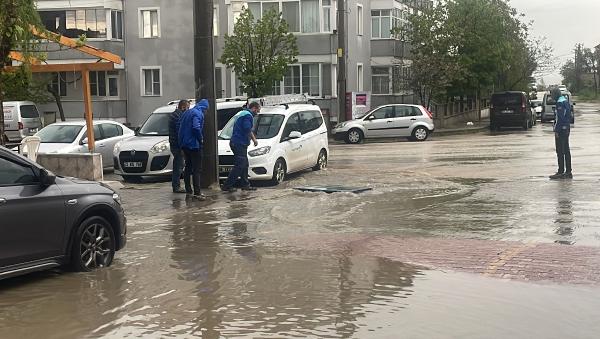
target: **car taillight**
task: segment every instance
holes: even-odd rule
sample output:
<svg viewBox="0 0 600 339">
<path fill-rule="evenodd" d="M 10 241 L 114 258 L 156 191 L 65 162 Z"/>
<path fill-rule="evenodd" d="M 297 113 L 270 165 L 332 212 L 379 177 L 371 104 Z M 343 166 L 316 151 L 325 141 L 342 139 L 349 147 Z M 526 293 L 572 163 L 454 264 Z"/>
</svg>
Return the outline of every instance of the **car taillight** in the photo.
<svg viewBox="0 0 600 339">
<path fill-rule="evenodd" d="M 425 112 L 426 112 L 430 119 L 433 119 L 433 116 L 431 112 L 426 108 L 424 108 Z"/>
<path fill-rule="evenodd" d="M 24 128 L 23 123 L 22 122 L 18 122 L 18 128 L 19 130 L 23 130 Z"/>
<path fill-rule="evenodd" d="M 526 104 L 524 103 L 522 103 L 522 107 L 520 108 L 522 108 L 522 112 L 525 113 L 526 111 Z"/>
</svg>

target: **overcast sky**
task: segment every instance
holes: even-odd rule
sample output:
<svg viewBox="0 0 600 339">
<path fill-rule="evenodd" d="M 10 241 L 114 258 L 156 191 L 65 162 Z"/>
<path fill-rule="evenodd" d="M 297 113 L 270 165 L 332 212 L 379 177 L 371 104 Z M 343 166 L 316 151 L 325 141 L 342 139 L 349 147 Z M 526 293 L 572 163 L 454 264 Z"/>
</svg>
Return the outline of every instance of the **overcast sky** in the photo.
<svg viewBox="0 0 600 339">
<path fill-rule="evenodd" d="M 573 56 L 573 48 L 576 43 L 583 43 L 585 47 L 592 48 L 600 43 L 600 0 L 510 0 L 510 4 L 521 13 L 525 14 L 527 20 L 533 20 L 533 35 L 538 36 L 545 36 L 553 47 L 555 56 L 559 59 L 560 65 Z M 544 78 L 546 84 L 559 83 L 561 79 L 558 68 L 554 74 Z"/>
</svg>

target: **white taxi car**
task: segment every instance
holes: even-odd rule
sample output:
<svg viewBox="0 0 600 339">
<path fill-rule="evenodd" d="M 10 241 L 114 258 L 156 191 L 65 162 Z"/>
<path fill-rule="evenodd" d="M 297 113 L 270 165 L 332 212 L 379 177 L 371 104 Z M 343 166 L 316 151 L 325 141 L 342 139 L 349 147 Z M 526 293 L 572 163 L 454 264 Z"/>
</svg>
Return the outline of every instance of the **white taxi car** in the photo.
<svg viewBox="0 0 600 339">
<path fill-rule="evenodd" d="M 258 146 L 251 145 L 248 149 L 249 169 L 249 180 L 268 180 L 275 184 L 283 182 L 288 174 L 307 169 L 320 170 L 326 167 L 329 153 L 327 129 L 320 108 L 311 104 L 281 104 L 283 105 L 263 107 L 261 111 L 254 119 L 254 132 L 258 140 Z M 231 119 L 219 135 L 218 147 L 219 153 L 219 179 L 226 179 L 233 166 L 234 156 L 229 145 L 235 119 Z"/>
<path fill-rule="evenodd" d="M 172 101 L 169 105 L 158 108 L 150 115 L 137 132 L 135 136 L 124 140 L 116 144 L 113 150 L 115 169 L 115 174 L 121 175 L 126 182 L 139 182 L 144 176 L 171 176 L 173 158 L 170 151 L 169 140 L 169 115 L 176 110 L 177 101 Z M 229 101 L 224 99 L 217 102 L 217 123 L 219 128 L 225 125 L 229 119 L 242 109 L 245 102 L 237 99 Z"/>
</svg>

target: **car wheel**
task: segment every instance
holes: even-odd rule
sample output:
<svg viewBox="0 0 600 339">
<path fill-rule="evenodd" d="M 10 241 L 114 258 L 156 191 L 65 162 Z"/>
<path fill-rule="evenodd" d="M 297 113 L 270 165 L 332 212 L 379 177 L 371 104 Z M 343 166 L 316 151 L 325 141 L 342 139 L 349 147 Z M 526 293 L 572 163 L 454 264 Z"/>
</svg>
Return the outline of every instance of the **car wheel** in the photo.
<svg viewBox="0 0 600 339">
<path fill-rule="evenodd" d="M 97 268 L 110 266 L 114 257 L 115 249 L 115 239 L 110 225 L 103 217 L 91 217 L 83 221 L 79 226 L 75 235 L 71 252 L 71 264 L 76 271 L 91 271 Z"/>
<path fill-rule="evenodd" d="M 123 180 L 127 183 L 141 183 L 143 179 L 142 178 L 141 176 L 131 176 L 125 175 L 121 177 L 123 178 Z"/>
<path fill-rule="evenodd" d="M 426 128 L 422 126 L 418 126 L 413 130 L 412 135 L 413 140 L 418 141 L 424 141 L 427 139 L 429 132 L 430 131 Z"/>
<path fill-rule="evenodd" d="M 317 163 L 313 168 L 314 171 L 317 171 L 325 169 L 327 166 L 327 161 L 328 161 L 327 157 L 327 153 L 324 149 L 320 151 L 317 161 Z"/>
<path fill-rule="evenodd" d="M 346 142 L 352 144 L 356 144 L 360 143 L 363 139 L 364 137 L 363 133 L 360 129 L 354 128 L 350 130 L 349 130 L 347 135 Z"/>
<path fill-rule="evenodd" d="M 496 125 L 492 124 L 491 123 L 489 127 L 490 131 L 494 132 L 492 131 L 495 131 L 497 129 Z"/>
<path fill-rule="evenodd" d="M 524 121 L 522 125 L 523 130 L 527 130 L 529 126 L 529 121 L 528 119 Z"/>
<path fill-rule="evenodd" d="M 284 160 L 280 158 L 276 162 L 274 166 L 273 175 L 272 180 L 271 180 L 274 185 L 278 185 L 282 183 L 285 180 L 287 168 Z"/>
</svg>

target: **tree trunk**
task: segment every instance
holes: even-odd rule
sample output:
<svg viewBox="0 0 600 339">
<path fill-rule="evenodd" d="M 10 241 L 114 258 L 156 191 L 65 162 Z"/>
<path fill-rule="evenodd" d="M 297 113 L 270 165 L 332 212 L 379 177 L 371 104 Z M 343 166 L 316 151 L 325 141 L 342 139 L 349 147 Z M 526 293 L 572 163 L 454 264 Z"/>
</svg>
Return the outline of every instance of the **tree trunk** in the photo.
<svg viewBox="0 0 600 339">
<path fill-rule="evenodd" d="M 58 92 L 50 85 L 47 86 L 47 91 L 52 94 L 54 98 L 58 108 L 61 121 L 63 122 L 67 119 L 65 119 L 64 110 L 62 104 L 61 98 Z"/>
</svg>

